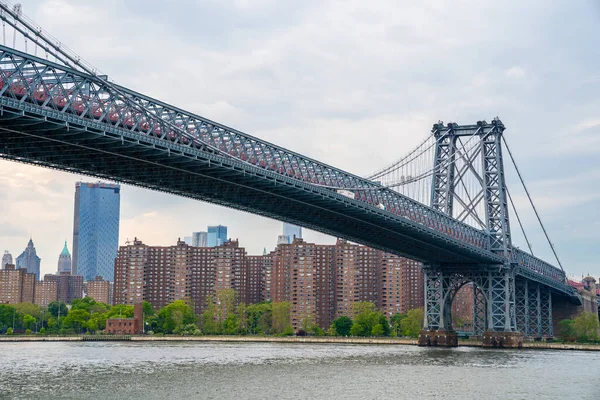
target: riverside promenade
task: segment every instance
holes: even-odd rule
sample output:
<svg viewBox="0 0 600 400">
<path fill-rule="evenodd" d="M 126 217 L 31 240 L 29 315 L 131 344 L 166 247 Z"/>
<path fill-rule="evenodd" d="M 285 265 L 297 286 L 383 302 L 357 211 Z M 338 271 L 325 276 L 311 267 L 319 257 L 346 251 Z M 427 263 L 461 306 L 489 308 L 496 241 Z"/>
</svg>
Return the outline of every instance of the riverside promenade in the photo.
<svg viewBox="0 0 600 400">
<path fill-rule="evenodd" d="M 372 338 L 350 337 L 304 337 L 290 336 L 286 337 L 258 336 L 181 336 L 177 335 L 159 336 L 148 336 L 144 335 L 126 336 L 99 335 L 45 336 L 29 335 L 31 336 L 17 335 L 12 336 L 2 335 L 0 339 L 0 343 L 13 342 L 71 342 L 94 341 L 122 341 L 145 342 L 260 342 L 309 344 L 314 343 L 324 344 L 329 343 L 335 344 L 382 345 L 417 345 L 417 339 L 401 338 Z M 600 345 L 590 344 L 543 342 L 523 342 L 523 349 L 545 349 L 568 350 L 600 351 Z M 482 342 L 477 340 L 459 340 L 459 347 L 482 347 Z"/>
</svg>

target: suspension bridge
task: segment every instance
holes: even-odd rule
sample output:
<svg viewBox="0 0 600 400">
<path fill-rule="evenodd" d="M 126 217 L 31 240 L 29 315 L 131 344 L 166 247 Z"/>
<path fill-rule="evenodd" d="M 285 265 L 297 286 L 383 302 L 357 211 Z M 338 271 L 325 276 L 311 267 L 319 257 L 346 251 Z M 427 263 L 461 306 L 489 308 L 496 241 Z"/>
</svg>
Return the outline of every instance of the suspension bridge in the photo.
<svg viewBox="0 0 600 400">
<path fill-rule="evenodd" d="M 474 330 L 492 342 L 517 343 L 521 336 L 553 336 L 552 302 L 581 303 L 581 299 L 568 284 L 563 269 L 543 260 L 513 245 L 509 220 L 509 203 L 515 207 L 505 182 L 503 151 L 510 152 L 503 135 L 505 127 L 500 118 L 466 125 L 436 123 L 425 140 L 405 157 L 369 176 L 360 177 L 137 92 L 113 82 L 25 16 L 19 7 L 0 1 L 0 18 L 3 24 L 3 42 L 0 46 L 0 158 L 115 181 L 234 208 L 295 224 L 423 262 L 425 277 L 425 321 L 421 344 L 452 344 L 451 305 L 455 294 L 465 283 L 474 282 Z"/>
</svg>

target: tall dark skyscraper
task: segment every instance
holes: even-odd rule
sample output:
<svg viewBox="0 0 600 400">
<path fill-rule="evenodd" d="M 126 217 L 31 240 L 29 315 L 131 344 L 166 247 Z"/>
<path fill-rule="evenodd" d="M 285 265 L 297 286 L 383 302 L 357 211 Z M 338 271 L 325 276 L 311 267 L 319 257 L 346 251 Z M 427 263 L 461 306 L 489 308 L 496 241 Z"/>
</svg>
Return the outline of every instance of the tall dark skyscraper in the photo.
<svg viewBox="0 0 600 400">
<path fill-rule="evenodd" d="M 119 233 L 120 197 L 120 186 L 116 184 L 76 182 L 75 194 L 74 224 L 73 239 L 72 275 L 83 275 L 85 280 L 92 280 L 99 276 L 108 281 L 112 281 L 114 277 L 114 261 L 117 254 Z"/>
<path fill-rule="evenodd" d="M 38 280 L 40 279 L 40 267 L 41 259 L 37 256 L 35 247 L 31 238 L 30 239 L 27 246 L 23 252 L 16 258 L 16 269 L 22 268 L 26 269 L 28 273 L 32 273 L 35 274 L 35 279 Z"/>
<path fill-rule="evenodd" d="M 208 247 L 212 247 L 219 246 L 227 242 L 228 237 L 227 236 L 227 226 L 217 225 L 219 226 L 208 226 L 207 245 Z"/>
</svg>

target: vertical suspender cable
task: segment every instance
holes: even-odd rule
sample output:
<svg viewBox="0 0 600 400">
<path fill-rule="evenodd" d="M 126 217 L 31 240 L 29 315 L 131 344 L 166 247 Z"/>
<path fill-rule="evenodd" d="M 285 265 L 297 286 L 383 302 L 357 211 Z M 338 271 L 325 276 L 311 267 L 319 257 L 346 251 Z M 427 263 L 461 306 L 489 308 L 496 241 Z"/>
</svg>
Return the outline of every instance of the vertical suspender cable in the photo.
<svg viewBox="0 0 600 400">
<path fill-rule="evenodd" d="M 553 244 L 551 241 L 543 223 L 532 200 L 532 199 L 523 179 L 519 169 L 511 152 L 507 144 L 506 139 L 502 135 L 502 139 L 517 173 L 523 187 L 526 193 L 530 203 L 539 222 L 545 236 L 556 259 L 561 269 L 564 273 L 563 267 L 558 257 L 557 253 Z"/>
</svg>

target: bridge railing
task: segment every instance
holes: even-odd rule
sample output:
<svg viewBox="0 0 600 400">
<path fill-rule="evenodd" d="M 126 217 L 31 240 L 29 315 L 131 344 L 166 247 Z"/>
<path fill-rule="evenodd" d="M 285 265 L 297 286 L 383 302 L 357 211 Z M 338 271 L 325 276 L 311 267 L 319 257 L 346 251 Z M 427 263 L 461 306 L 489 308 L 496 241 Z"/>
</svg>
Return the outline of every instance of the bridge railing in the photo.
<svg viewBox="0 0 600 400">
<path fill-rule="evenodd" d="M 566 283 L 566 274 L 560 269 L 534 256 L 519 249 L 513 249 L 512 253 L 513 261 L 516 264 L 554 281 L 561 283 Z"/>
<path fill-rule="evenodd" d="M 227 156 L 247 164 L 277 173 L 288 179 L 295 179 L 324 188 L 411 221 L 466 244 L 485 250 L 489 248 L 489 235 L 479 230 L 381 185 L 298 154 L 128 89 L 108 82 L 100 77 L 90 75 L 0 45 L 0 95 L 89 119 L 140 134 Z"/>
</svg>

